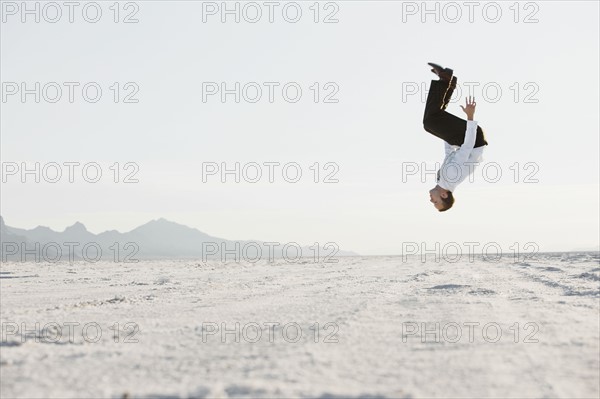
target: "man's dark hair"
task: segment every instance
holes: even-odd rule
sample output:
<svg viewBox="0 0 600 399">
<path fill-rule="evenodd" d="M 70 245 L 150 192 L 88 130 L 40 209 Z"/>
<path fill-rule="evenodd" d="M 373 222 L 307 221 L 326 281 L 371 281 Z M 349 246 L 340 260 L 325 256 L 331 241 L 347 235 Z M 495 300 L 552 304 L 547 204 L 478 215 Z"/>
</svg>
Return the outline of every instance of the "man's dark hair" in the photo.
<svg viewBox="0 0 600 399">
<path fill-rule="evenodd" d="M 442 212 L 446 211 L 452 207 L 455 201 L 452 192 L 448 191 L 448 194 L 447 198 L 441 198 L 441 200 L 444 206 L 443 208 L 438 211 Z"/>
</svg>

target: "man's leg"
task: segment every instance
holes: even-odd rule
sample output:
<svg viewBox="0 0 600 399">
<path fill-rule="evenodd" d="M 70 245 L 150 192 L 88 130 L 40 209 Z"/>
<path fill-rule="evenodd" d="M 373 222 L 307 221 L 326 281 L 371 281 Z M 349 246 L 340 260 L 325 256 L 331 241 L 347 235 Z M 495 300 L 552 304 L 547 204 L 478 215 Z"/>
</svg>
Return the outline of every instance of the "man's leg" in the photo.
<svg viewBox="0 0 600 399">
<path fill-rule="evenodd" d="M 437 80 L 432 80 L 430 86 L 425 109 L 423 123 L 425 123 L 429 117 L 437 113 L 446 109 L 455 88 L 457 79 L 454 76 L 451 81 Z"/>
<path fill-rule="evenodd" d="M 456 86 L 456 77 L 452 77 L 452 81 L 432 80 L 426 104 L 423 123 L 426 131 L 443 140 L 450 144 L 459 146 L 463 144 L 466 130 L 466 121 L 445 111 Z M 479 147 L 488 144 L 485 139 L 484 130 L 478 125 L 475 147 Z"/>
<path fill-rule="evenodd" d="M 442 139 L 452 145 L 461 146 L 464 142 L 466 130 L 466 120 L 460 118 L 445 111 L 442 111 L 428 118 L 427 122 L 425 124 L 425 130 L 437 137 Z M 476 139 L 474 147 L 480 147 L 488 144 L 485 138 L 484 130 L 478 124 Z"/>
</svg>

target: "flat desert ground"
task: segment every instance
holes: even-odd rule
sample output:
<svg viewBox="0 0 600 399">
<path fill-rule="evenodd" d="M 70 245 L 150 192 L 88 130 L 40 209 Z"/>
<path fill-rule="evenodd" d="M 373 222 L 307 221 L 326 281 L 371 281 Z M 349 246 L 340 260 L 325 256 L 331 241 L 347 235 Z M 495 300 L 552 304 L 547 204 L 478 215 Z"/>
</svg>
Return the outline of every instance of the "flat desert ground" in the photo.
<svg viewBox="0 0 600 399">
<path fill-rule="evenodd" d="M 2 338 L 0 346 L 1 398 L 75 398 L 170 397 L 193 398 L 215 397 L 426 398 L 598 398 L 600 394 L 600 271 L 598 253 L 568 253 L 564 254 L 537 254 L 534 258 L 518 261 L 507 255 L 499 260 L 478 258 L 452 261 L 397 256 L 339 258 L 339 263 L 233 262 L 199 262 L 192 260 L 166 260 L 131 263 L 2 263 L 0 279 Z"/>
</svg>

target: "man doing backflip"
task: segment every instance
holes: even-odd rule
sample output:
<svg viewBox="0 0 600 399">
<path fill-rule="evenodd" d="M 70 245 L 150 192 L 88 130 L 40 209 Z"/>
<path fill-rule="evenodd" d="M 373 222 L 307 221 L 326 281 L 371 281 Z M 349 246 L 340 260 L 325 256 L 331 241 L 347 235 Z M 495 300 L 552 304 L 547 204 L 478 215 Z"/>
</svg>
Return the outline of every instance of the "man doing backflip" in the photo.
<svg viewBox="0 0 600 399">
<path fill-rule="evenodd" d="M 451 68 L 444 68 L 436 64 L 427 63 L 432 67 L 431 71 L 438 76 L 440 80 L 432 80 L 425 109 L 423 123 L 426 131 L 444 140 L 445 152 L 445 158 L 437 174 L 437 185 L 429 191 L 430 200 L 438 211 L 442 212 L 451 208 L 455 202 L 453 193 L 458 185 L 471 173 L 476 165 L 481 162 L 484 146 L 488 144 L 485 139 L 483 130 L 474 119 L 476 104 L 475 99 L 469 96 L 466 100 L 465 106 L 460 106 L 467 116 L 467 121 L 445 111 L 447 107 L 453 92 L 456 87 L 457 79 Z"/>
</svg>

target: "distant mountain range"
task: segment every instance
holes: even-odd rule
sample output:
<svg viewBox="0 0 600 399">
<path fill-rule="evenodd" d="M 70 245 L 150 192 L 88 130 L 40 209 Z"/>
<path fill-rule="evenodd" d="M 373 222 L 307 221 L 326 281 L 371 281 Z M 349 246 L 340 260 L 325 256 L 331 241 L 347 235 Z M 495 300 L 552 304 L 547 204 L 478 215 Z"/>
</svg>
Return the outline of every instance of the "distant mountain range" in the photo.
<svg viewBox="0 0 600 399">
<path fill-rule="evenodd" d="M 60 233 L 42 225 L 30 230 L 7 226 L 0 215 L 0 251 L 3 261 L 33 261 L 84 260 L 93 261 L 97 258 L 106 261 L 123 261 L 128 262 L 145 259 L 168 259 L 192 258 L 206 260 L 245 261 L 266 260 L 285 257 L 293 263 L 299 254 L 303 261 L 329 261 L 341 256 L 359 256 L 353 252 L 339 250 L 336 244 L 319 243 L 318 251 L 315 246 L 301 246 L 295 243 L 272 243 L 261 241 L 228 240 L 211 236 L 194 228 L 163 219 L 153 220 L 128 232 L 122 233 L 112 230 L 97 234 L 90 233 L 83 224 L 77 222 Z"/>
</svg>

